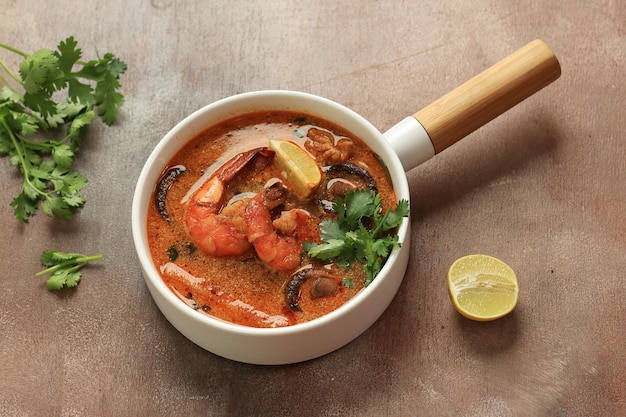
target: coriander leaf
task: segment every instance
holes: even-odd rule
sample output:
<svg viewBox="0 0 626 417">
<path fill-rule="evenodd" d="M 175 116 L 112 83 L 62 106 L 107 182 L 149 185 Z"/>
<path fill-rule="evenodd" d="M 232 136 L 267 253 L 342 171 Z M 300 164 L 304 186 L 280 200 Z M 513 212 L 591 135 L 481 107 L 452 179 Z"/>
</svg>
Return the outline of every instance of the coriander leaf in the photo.
<svg viewBox="0 0 626 417">
<path fill-rule="evenodd" d="M 49 290 L 60 290 L 64 287 L 70 288 L 77 286 L 81 278 L 80 272 L 76 271 L 70 271 L 60 270 L 47 279 L 46 284 Z"/>
<path fill-rule="evenodd" d="M 98 115 L 102 117 L 103 121 L 108 125 L 112 124 L 116 118 L 118 113 L 118 107 L 121 107 L 124 102 L 124 96 L 116 91 L 115 90 L 119 87 L 119 83 L 109 75 L 108 75 L 104 81 L 97 84 L 96 91 L 96 98 L 100 100 L 100 103 L 98 107 Z"/>
<path fill-rule="evenodd" d="M 79 116 L 87 111 L 87 106 L 83 104 L 79 103 L 69 102 L 64 102 L 62 103 L 58 103 L 57 108 L 58 113 L 63 115 L 65 119 L 73 120 Z"/>
<path fill-rule="evenodd" d="M 343 229 L 338 221 L 329 219 L 324 219 L 320 224 L 321 237 L 325 240 L 342 239 L 346 232 L 347 231 Z"/>
<path fill-rule="evenodd" d="M 176 245 L 171 245 L 167 250 L 168 257 L 171 262 L 173 262 L 177 260 L 179 256 L 179 253 L 177 248 Z"/>
<path fill-rule="evenodd" d="M 36 214 L 40 204 L 44 213 L 66 219 L 72 219 L 74 209 L 82 206 L 85 200 L 76 193 L 86 185 L 86 177 L 72 170 L 75 154 L 87 129 L 95 120 L 98 114 L 108 126 L 113 123 L 124 100 L 123 95 L 118 91 L 121 87 L 119 76 L 126 71 L 126 64 L 108 52 L 103 57 L 85 62 L 81 61 L 82 52 L 73 36 L 58 43 L 56 52 L 44 47 L 30 54 L 0 42 L 0 49 L 20 55 L 23 59 L 16 74 L 0 59 L 0 156 L 8 156 L 11 165 L 17 167 L 22 175 L 23 181 L 20 193 L 10 203 L 19 222 L 26 222 L 30 216 Z M 16 89 L 6 83 L 2 70 L 22 88 Z M 56 99 L 65 95 L 66 99 Z"/>
<path fill-rule="evenodd" d="M 63 73 L 59 66 L 58 59 L 54 52 L 48 49 L 41 49 L 31 54 L 26 56 L 19 66 L 19 72 L 22 79 L 24 89 L 27 94 L 38 95 L 44 95 L 49 98 L 57 89 L 57 86 L 62 87 L 64 80 Z"/>
<path fill-rule="evenodd" d="M 309 256 L 319 259 L 324 260 L 328 260 L 344 255 L 346 249 L 350 249 L 349 243 L 344 240 L 340 239 L 329 239 L 320 244 L 307 245 L 305 248 L 308 252 Z"/>
<path fill-rule="evenodd" d="M 56 264 L 60 260 L 64 260 L 69 259 L 70 255 L 68 254 L 66 258 L 64 253 L 54 250 L 47 250 L 42 253 L 40 259 L 40 263 L 44 266 L 52 266 Z"/>
<path fill-rule="evenodd" d="M 116 117 L 118 112 L 118 108 L 124 103 L 124 96 L 117 91 L 120 87 L 119 76 L 126 71 L 127 65 L 110 53 L 106 53 L 102 59 L 89 61 L 85 63 L 82 69 L 73 75 L 96 81 L 96 86 L 94 96 L 98 105 L 98 115 L 102 117 L 103 121 L 108 125 L 112 124 Z"/>
<path fill-rule="evenodd" d="M 48 268 L 37 273 L 36 276 L 50 275 L 46 282 L 47 287 L 51 290 L 59 290 L 65 287 L 67 288 L 74 287 L 80 282 L 81 276 L 80 269 L 88 263 L 103 258 L 103 255 L 88 256 L 77 253 L 66 253 L 55 250 L 47 250 L 42 253 L 40 260 L 41 264 Z"/>
<path fill-rule="evenodd" d="M 374 279 L 378 273 L 382 268 L 384 264 L 379 258 L 366 263 L 363 267 L 366 275 L 365 286 L 368 286 Z"/>
<path fill-rule="evenodd" d="M 19 70 L 25 92 L 23 99 L 24 104 L 31 109 L 40 113 L 45 117 L 52 115 L 55 110 L 55 103 L 51 98 L 53 93 L 61 89 L 66 85 L 67 81 L 63 72 L 59 67 L 58 59 L 54 52 L 48 49 L 40 49 L 31 55 L 27 55 L 20 65 Z"/>
<path fill-rule="evenodd" d="M 77 42 L 72 35 L 63 41 L 59 42 L 57 49 L 58 49 L 58 53 L 56 55 L 58 59 L 58 65 L 61 70 L 65 73 L 70 73 L 73 67 L 78 61 L 81 57 L 82 53 L 81 49 L 77 47 Z"/>
<path fill-rule="evenodd" d="M 46 198 L 42 205 L 42 210 L 46 215 L 51 216 L 53 215 L 59 218 L 67 220 L 72 220 L 72 212 L 70 207 L 62 198 L 58 197 L 49 197 L 51 198 Z"/>
<path fill-rule="evenodd" d="M 72 120 L 68 130 L 68 137 L 71 139 L 73 148 L 78 148 L 80 139 L 82 137 L 87 127 L 92 124 L 95 118 L 95 113 L 92 109 L 85 112 L 75 115 L 73 120 Z"/>
<path fill-rule="evenodd" d="M 48 97 L 46 95 L 25 93 L 23 101 L 26 106 L 39 113 L 44 117 L 49 117 L 53 115 L 55 111 L 55 103 Z"/>
<path fill-rule="evenodd" d="M 371 192 L 368 190 L 357 190 L 347 194 L 345 200 L 345 224 L 349 226 L 354 226 L 359 219 L 371 216 L 375 213 L 380 197 L 377 193 Z"/>
<path fill-rule="evenodd" d="M 17 219 L 21 222 L 27 221 L 28 217 L 33 215 L 36 213 L 38 205 L 38 200 L 27 197 L 23 191 L 14 198 L 10 204 L 14 209 L 14 214 Z"/>
<path fill-rule="evenodd" d="M 81 103 L 87 105 L 96 105 L 96 98 L 93 93 L 93 88 L 89 85 L 81 82 L 76 78 L 72 77 L 68 79 L 68 95 L 71 101 L 75 103 Z"/>
<path fill-rule="evenodd" d="M 59 107 L 57 104 L 55 113 L 43 118 L 40 117 L 40 121 L 41 125 L 44 129 L 53 129 L 58 127 L 63 124 L 65 120 L 64 117 L 65 115 L 59 111 Z M 37 113 L 34 113 L 34 117 L 38 117 Z"/>
<path fill-rule="evenodd" d="M 69 207 L 74 208 L 79 207 L 85 204 L 85 200 L 80 195 L 76 194 L 71 194 L 73 195 L 68 195 L 63 197 L 63 200 Z"/>
<path fill-rule="evenodd" d="M 381 196 L 376 192 L 368 190 L 356 190 L 347 192 L 344 201 L 338 199 L 332 204 L 337 215 L 335 219 L 324 219 L 320 225 L 320 232 L 321 243 L 310 242 L 304 245 L 304 249 L 311 258 L 327 261 L 332 259 L 339 265 L 345 266 L 355 260 L 361 262 L 365 276 L 365 285 L 369 285 L 382 268 L 393 249 L 400 246 L 398 236 L 393 232 L 409 214 L 408 200 L 399 200 L 395 208 L 388 207 L 383 211 Z"/>
<path fill-rule="evenodd" d="M 17 102 L 21 101 L 22 97 L 22 96 L 17 93 L 17 92 L 6 85 L 1 88 L 0 90 L 0 100 L 4 101 L 5 100 L 17 103 Z"/>
<path fill-rule="evenodd" d="M 403 218 L 407 216 L 409 212 L 409 205 L 408 200 L 399 200 L 394 211 L 389 211 L 381 226 L 381 231 L 387 231 L 399 226 L 401 223 Z"/>
<path fill-rule="evenodd" d="M 52 158 L 59 168 L 66 169 L 71 167 L 73 161 L 74 153 L 70 147 L 71 146 L 61 143 L 56 143 L 51 145 L 52 147 Z"/>
</svg>

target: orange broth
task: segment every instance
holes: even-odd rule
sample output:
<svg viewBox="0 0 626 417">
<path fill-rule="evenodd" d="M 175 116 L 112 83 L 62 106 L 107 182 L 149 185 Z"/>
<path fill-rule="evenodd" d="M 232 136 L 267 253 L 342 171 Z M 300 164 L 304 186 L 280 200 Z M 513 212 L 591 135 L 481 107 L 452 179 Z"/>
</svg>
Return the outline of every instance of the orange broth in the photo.
<svg viewBox="0 0 626 417">
<path fill-rule="evenodd" d="M 281 111 L 252 113 L 222 122 L 198 135 L 182 148 L 169 162 L 168 167 L 182 165 L 186 169 L 172 183 L 164 201 L 170 220 L 166 221 L 160 214 L 155 203 L 149 206 L 147 226 L 149 244 L 153 261 L 167 286 L 191 307 L 199 311 L 230 322 L 253 327 L 277 327 L 306 322 L 335 310 L 364 288 L 365 276 L 361 265 L 355 262 L 347 268 L 333 264 L 323 265 L 303 255 L 301 265 L 312 265 L 316 268 L 324 268 L 336 277 L 337 290 L 334 294 L 316 298 L 309 296 L 313 279 L 306 280 L 300 288 L 299 311 L 290 308 L 285 300 L 284 289 L 291 276 L 291 272 L 278 272 L 267 266 L 257 257 L 254 248 L 242 256 L 211 256 L 196 248 L 190 241 L 185 224 L 186 210 L 191 189 L 196 188 L 220 166 L 238 153 L 261 146 L 267 146 L 270 139 L 292 140 L 303 147 L 308 138 L 301 133 L 311 126 L 330 132 L 337 138 L 347 138 L 353 142 L 352 154 L 346 162 L 367 170 L 374 179 L 385 207 L 395 205 L 396 197 L 385 167 L 369 147 L 361 140 L 338 126 L 327 121 L 304 114 Z M 260 158 L 245 166 L 227 185 L 225 201 L 242 192 L 258 193 L 270 179 L 280 178 L 289 189 L 289 184 L 273 160 Z M 305 201 L 292 195 L 286 204 L 303 208 L 319 223 L 325 217 L 333 216 L 321 208 L 319 200 L 324 191 L 322 183 L 318 191 Z M 351 287 L 343 285 L 345 277 L 351 281 Z M 319 240 L 319 228 L 314 231 Z M 171 256 L 176 252 L 175 261 Z"/>
</svg>

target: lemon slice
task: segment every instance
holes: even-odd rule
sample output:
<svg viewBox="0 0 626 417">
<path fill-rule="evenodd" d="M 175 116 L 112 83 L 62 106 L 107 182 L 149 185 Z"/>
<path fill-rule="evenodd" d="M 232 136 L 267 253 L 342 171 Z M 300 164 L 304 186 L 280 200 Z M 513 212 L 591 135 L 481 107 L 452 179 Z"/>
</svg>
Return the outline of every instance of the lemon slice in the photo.
<svg viewBox="0 0 626 417">
<path fill-rule="evenodd" d="M 448 288 L 451 300 L 458 312 L 467 318 L 479 321 L 489 321 L 502 317 L 511 312 L 517 303 L 519 290 L 516 274 L 510 267 L 500 260 L 487 255 L 476 254 L 466 256 L 458 259 L 451 266 L 448 273 Z"/>
<path fill-rule="evenodd" d="M 302 148 L 293 142 L 285 140 L 269 140 L 269 148 L 275 152 L 275 159 L 287 179 L 296 189 L 297 193 L 306 198 L 319 184 L 321 180 L 321 172 L 314 158 Z"/>
</svg>

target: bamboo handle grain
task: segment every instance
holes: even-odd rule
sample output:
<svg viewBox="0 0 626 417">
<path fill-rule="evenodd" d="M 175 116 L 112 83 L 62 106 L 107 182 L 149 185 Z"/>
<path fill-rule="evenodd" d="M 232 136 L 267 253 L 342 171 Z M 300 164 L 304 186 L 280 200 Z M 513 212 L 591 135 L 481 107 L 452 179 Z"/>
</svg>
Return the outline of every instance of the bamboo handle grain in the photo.
<svg viewBox="0 0 626 417">
<path fill-rule="evenodd" d="M 514 106 L 560 77 L 561 71 L 558 60 L 550 48 L 542 40 L 535 40 L 463 84 L 413 115 L 423 126 L 431 139 L 436 153 L 440 152 Z"/>
</svg>

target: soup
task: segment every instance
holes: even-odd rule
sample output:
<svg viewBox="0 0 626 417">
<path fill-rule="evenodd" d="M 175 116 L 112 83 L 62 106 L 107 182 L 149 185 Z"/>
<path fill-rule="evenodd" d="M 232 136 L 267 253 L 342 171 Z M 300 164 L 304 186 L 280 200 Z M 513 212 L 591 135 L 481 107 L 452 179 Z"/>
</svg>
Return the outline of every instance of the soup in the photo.
<svg viewBox="0 0 626 417">
<path fill-rule="evenodd" d="M 322 242 L 322 222 L 338 218 L 341 200 L 362 189 L 376 196 L 383 210 L 396 208 L 396 196 L 384 165 L 363 141 L 330 122 L 305 114 L 282 111 L 264 111 L 238 117 L 219 123 L 193 138 L 169 162 L 153 192 L 154 204 L 149 206 L 147 228 L 152 259 L 168 287 L 192 308 L 222 320 L 253 327 L 275 327 L 292 325 L 309 321 L 335 310 L 364 288 L 369 280 L 363 262 L 313 258 L 306 249 Z M 289 171 L 290 155 L 314 166 L 304 173 Z"/>
</svg>

